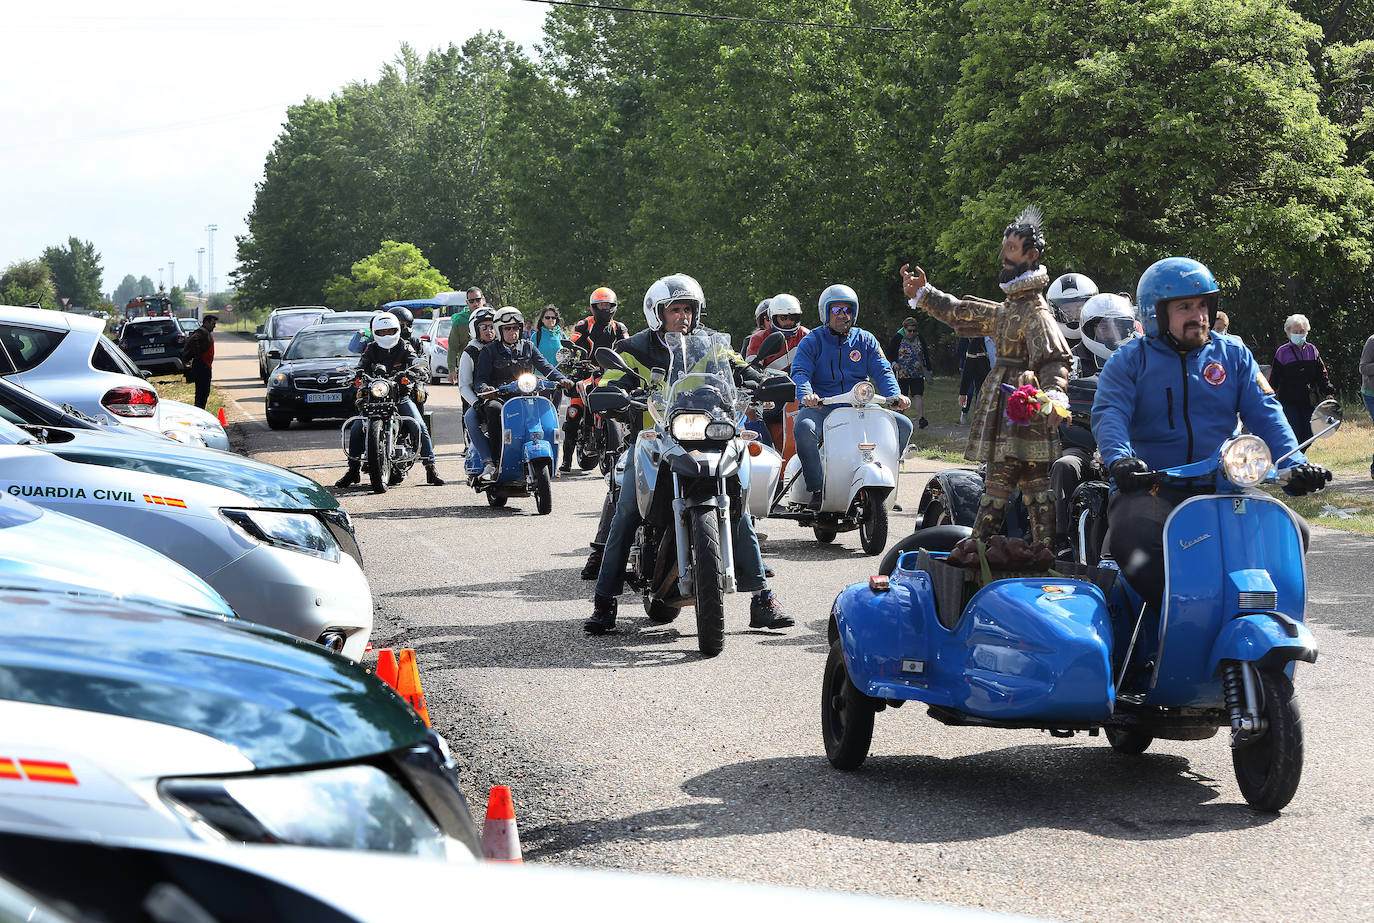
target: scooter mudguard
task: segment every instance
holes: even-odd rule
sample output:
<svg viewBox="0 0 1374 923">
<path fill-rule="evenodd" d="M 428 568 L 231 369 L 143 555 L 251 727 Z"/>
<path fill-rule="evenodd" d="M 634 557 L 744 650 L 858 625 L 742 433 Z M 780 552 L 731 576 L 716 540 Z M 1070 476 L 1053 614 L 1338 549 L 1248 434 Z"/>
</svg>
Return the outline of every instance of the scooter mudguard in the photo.
<svg viewBox="0 0 1374 923">
<path fill-rule="evenodd" d="M 1299 529 L 1287 507 L 1268 495 L 1205 495 L 1186 500 L 1172 511 L 1163 529 L 1167 597 L 1158 629 L 1157 651 L 1141 650 L 1157 664 L 1145 704 L 1184 707 L 1221 707 L 1224 697 L 1214 654 L 1223 637 L 1235 639 L 1237 649 L 1245 649 L 1253 631 L 1268 631 L 1262 620 L 1244 628 L 1230 628 L 1233 621 L 1266 612 L 1276 612 L 1295 623 L 1303 623 L 1305 607 L 1305 565 Z M 1309 631 L 1299 640 L 1284 633 L 1282 645 L 1300 648 L 1312 639 Z M 1284 623 L 1269 616 L 1263 616 L 1281 630 Z"/>
<path fill-rule="evenodd" d="M 1268 613 L 1243 615 L 1230 621 L 1222 630 L 1213 647 L 1208 661 L 1214 673 L 1222 660 L 1235 660 L 1251 662 L 1262 668 L 1284 669 L 1291 661 L 1300 660 L 1311 663 L 1316 661 L 1318 652 L 1315 637 L 1304 623 L 1276 618 Z"/>
<path fill-rule="evenodd" d="M 924 701 L 992 720 L 1047 722 L 1089 722 L 1105 720 L 1112 712 L 1115 696 L 1110 657 L 1113 634 L 1105 600 L 1097 587 L 1084 581 L 1043 578 L 1017 578 L 998 581 L 977 592 L 953 630 L 945 629 L 937 619 L 929 574 L 899 569 L 891 575 L 889 591 L 876 593 L 866 584 L 850 585 L 837 599 L 832 610 L 853 683 L 872 697 Z"/>
<path fill-rule="evenodd" d="M 553 405 L 547 398 L 536 395 L 511 397 L 502 407 L 502 448 L 499 481 L 526 483 L 526 464 L 531 457 L 549 457 L 556 468 L 557 460 L 557 442 L 559 430 Z M 543 443 L 547 448 L 543 450 L 536 449 L 534 455 L 529 454 L 531 443 Z"/>
<path fill-rule="evenodd" d="M 744 481 L 748 493 L 747 506 L 750 513 L 756 520 L 766 518 L 772 506 L 772 498 L 775 492 L 782 465 L 782 457 L 776 451 L 765 446 L 759 445 L 759 454 L 748 456 L 747 477 Z"/>
<path fill-rule="evenodd" d="M 852 482 L 848 490 L 850 500 L 845 509 L 849 508 L 858 492 L 865 489 L 875 492 L 881 492 L 884 496 L 884 503 L 890 508 L 895 503 L 896 493 L 896 479 L 894 470 L 875 462 L 863 465 L 855 471 Z"/>
</svg>

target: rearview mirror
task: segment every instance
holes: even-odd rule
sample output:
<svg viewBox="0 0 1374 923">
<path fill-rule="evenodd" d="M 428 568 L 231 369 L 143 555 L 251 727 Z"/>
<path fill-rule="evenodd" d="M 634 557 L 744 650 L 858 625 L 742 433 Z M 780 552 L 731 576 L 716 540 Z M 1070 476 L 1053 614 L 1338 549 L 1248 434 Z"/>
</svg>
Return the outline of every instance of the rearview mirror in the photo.
<svg viewBox="0 0 1374 923">
<path fill-rule="evenodd" d="M 595 350 L 594 359 L 599 366 L 606 370 L 617 370 L 625 373 L 634 374 L 618 353 L 608 347 L 600 347 Z"/>
<path fill-rule="evenodd" d="M 265 325 L 260 324 L 256 326 L 256 335 L 260 337 L 264 336 Z"/>
<path fill-rule="evenodd" d="M 587 397 L 588 408 L 591 412 L 601 414 L 615 412 L 629 406 L 631 402 L 628 392 L 615 388 L 593 390 Z"/>
<path fill-rule="evenodd" d="M 272 349 L 267 352 L 267 358 L 272 359 L 281 359 L 282 355 L 281 350 L 276 349 Z"/>
<path fill-rule="evenodd" d="M 778 331 L 773 331 L 762 342 L 757 353 L 750 363 L 755 368 L 762 366 L 764 357 L 780 351 L 785 346 L 786 336 Z"/>
<path fill-rule="evenodd" d="M 789 377 L 767 379 L 754 393 L 753 400 L 759 403 L 787 404 L 796 400 L 796 386 Z"/>
<path fill-rule="evenodd" d="M 1315 438 L 1320 438 L 1335 432 L 1343 421 L 1343 410 L 1339 402 L 1333 399 L 1327 399 L 1317 404 L 1312 413 L 1311 424 L 1313 428 L 1322 427 L 1321 431 L 1315 434 Z"/>
</svg>

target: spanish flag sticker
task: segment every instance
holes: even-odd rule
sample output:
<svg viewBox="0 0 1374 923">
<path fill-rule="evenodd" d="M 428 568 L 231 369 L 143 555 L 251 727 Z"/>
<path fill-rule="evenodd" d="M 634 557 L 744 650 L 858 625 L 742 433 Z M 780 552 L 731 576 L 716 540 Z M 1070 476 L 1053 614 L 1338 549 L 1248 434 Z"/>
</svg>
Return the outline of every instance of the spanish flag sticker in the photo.
<svg viewBox="0 0 1374 923">
<path fill-rule="evenodd" d="M 1262 372 L 1258 371 L 1256 373 L 1256 382 L 1264 394 L 1274 394 L 1274 390 L 1265 376 Z"/>
</svg>

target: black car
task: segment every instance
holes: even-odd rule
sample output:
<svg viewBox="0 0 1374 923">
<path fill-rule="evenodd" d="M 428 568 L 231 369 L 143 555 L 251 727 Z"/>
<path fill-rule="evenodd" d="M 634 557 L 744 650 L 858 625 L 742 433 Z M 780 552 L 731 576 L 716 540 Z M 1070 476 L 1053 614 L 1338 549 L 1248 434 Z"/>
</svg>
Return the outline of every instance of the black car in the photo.
<svg viewBox="0 0 1374 923">
<path fill-rule="evenodd" d="M 360 356 L 348 346 L 359 330 L 355 325 L 317 324 L 305 328 L 295 335 L 267 382 L 266 419 L 271 429 L 285 429 L 295 419 L 306 421 L 328 418 L 346 418 L 355 414 L 355 392 L 353 374 Z"/>
<path fill-rule="evenodd" d="M 156 368 L 169 366 L 178 372 L 184 368 L 181 355 L 187 337 L 175 317 L 135 317 L 126 322 L 116 343 L 135 363 L 139 368 Z"/>
</svg>

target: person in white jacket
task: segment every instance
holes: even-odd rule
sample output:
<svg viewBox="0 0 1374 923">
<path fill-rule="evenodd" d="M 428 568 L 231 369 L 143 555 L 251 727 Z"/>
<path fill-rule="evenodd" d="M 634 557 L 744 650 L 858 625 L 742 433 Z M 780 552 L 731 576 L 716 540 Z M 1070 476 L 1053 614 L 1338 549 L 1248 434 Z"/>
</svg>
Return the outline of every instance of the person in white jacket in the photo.
<svg viewBox="0 0 1374 923">
<path fill-rule="evenodd" d="M 465 440 L 469 452 L 475 451 L 477 459 L 486 467 L 493 467 L 490 463 L 491 455 L 489 443 L 479 424 L 478 399 L 474 389 L 474 376 L 477 355 L 485 345 L 495 339 L 495 310 L 485 305 L 473 311 L 469 323 L 470 340 L 460 356 L 457 371 L 458 383 L 462 400 Z"/>
</svg>

